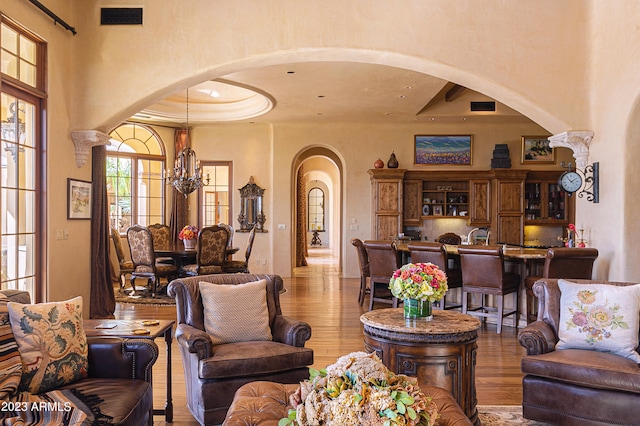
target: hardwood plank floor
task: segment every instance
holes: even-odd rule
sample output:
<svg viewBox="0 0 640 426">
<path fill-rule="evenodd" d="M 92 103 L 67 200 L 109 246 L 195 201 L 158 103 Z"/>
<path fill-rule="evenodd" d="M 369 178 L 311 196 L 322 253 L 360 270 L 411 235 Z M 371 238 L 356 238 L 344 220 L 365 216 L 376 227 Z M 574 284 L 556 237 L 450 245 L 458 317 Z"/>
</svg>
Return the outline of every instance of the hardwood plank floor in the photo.
<svg viewBox="0 0 640 426">
<path fill-rule="evenodd" d="M 336 259 L 329 257 L 327 249 L 311 249 L 308 267 L 296 268 L 292 278 L 284 278 L 286 292 L 281 295 L 282 310 L 285 315 L 308 322 L 312 328 L 312 336 L 306 346 L 314 350 L 314 368 L 322 368 L 334 362 L 338 356 L 355 351 L 363 350 L 363 334 L 359 317 L 367 308 L 358 306 L 357 301 L 359 279 L 340 279 Z M 484 324 L 479 333 L 476 370 L 476 386 L 479 405 L 520 405 L 522 400 L 520 360 L 525 351 L 517 342 L 517 329 L 503 325 L 502 335 L 496 335 L 496 325 Z M 197 426 L 186 405 L 186 393 L 180 353 L 175 339 L 172 345 L 172 376 L 174 415 L 173 425 L 184 426 Z M 118 304 L 115 312 L 116 318 L 129 319 L 175 319 L 175 306 Z M 154 367 L 154 408 L 164 407 L 166 383 L 166 351 L 163 340 L 157 339 L 161 355 Z M 163 416 L 154 416 L 154 424 L 158 426 L 167 425 Z"/>
</svg>

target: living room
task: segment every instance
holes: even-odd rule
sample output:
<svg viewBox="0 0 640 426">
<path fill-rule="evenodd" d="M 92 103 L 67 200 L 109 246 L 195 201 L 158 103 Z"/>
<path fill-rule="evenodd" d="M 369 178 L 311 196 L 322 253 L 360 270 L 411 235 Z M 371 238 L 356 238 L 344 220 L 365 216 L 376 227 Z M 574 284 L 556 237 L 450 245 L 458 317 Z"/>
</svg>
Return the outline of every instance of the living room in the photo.
<svg viewBox="0 0 640 426">
<path fill-rule="evenodd" d="M 319 147 L 342 161 L 340 212 L 334 244 L 343 278 L 358 278 L 357 254 L 349 244 L 351 238 L 369 239 L 372 231 L 370 178 L 367 172 L 379 157 L 386 161 L 393 151 L 402 168 L 439 171 L 489 171 L 495 144 L 508 143 L 515 169 L 520 169 L 520 142 L 523 135 L 555 135 L 574 130 L 592 130 L 595 136 L 588 147 L 588 163 L 599 162 L 601 170 L 600 203 L 575 198 L 575 222 L 589 231 L 589 244 L 601 251 L 593 276 L 602 280 L 633 281 L 639 276 L 640 263 L 630 241 L 637 231 L 635 190 L 639 179 L 633 168 L 639 153 L 635 141 L 638 132 L 637 52 L 636 21 L 639 7 L 633 2 L 529 2 L 512 4 L 496 1 L 480 6 L 471 1 L 454 4 L 435 1 L 370 6 L 362 2 L 312 3 L 279 1 L 218 4 L 166 2 L 161 6 L 144 1 L 144 26 L 100 26 L 100 7 L 131 6 L 124 1 L 84 4 L 60 0 L 46 5 L 75 28 L 76 36 L 28 2 L 6 0 L 0 8 L 4 16 L 47 42 L 46 121 L 41 129 L 47 146 L 39 170 L 38 248 L 33 267 L 34 301 L 61 301 L 80 295 L 85 299 L 85 316 L 90 317 L 92 264 L 90 235 L 91 221 L 67 220 L 67 178 L 92 181 L 90 160 L 79 168 L 72 132 L 86 130 L 104 136 L 133 115 L 171 95 L 202 82 L 249 70 L 306 63 L 342 62 L 394 68 L 424 74 L 468 88 L 466 100 L 494 100 L 523 116 L 521 123 L 504 125 L 489 121 L 439 121 L 426 114 L 409 123 L 380 120 L 362 122 L 331 119 L 329 111 L 295 123 L 272 123 L 256 120 L 193 126 L 192 141 L 200 159 L 233 161 L 234 206 L 241 205 L 237 190 L 253 176 L 265 190 L 264 208 L 269 232 L 256 237 L 252 271 L 292 277 L 295 266 L 294 172 L 308 149 Z M 415 166 L 414 137 L 419 134 L 474 135 L 473 163 L 469 166 Z M 173 159 L 174 128 L 155 128 L 165 143 L 167 159 Z M 559 148 L 563 153 L 554 165 L 537 166 L 562 171 L 560 161 L 575 161 L 569 148 Z M 197 199 L 190 197 L 190 221 L 197 221 Z M 3 92 L 12 83 L 2 79 Z M 317 103 L 318 92 L 308 94 Z"/>
</svg>

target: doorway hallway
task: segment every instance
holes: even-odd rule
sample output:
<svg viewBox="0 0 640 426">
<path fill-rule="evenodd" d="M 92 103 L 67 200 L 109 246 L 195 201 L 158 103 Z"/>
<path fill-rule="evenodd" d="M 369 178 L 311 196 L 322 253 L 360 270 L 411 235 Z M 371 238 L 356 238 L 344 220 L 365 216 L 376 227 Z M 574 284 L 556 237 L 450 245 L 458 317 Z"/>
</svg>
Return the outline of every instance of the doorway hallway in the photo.
<svg viewBox="0 0 640 426">
<path fill-rule="evenodd" d="M 295 277 L 340 276 L 339 258 L 330 247 L 308 247 L 307 266 L 298 267 L 294 268 L 293 275 Z"/>
</svg>

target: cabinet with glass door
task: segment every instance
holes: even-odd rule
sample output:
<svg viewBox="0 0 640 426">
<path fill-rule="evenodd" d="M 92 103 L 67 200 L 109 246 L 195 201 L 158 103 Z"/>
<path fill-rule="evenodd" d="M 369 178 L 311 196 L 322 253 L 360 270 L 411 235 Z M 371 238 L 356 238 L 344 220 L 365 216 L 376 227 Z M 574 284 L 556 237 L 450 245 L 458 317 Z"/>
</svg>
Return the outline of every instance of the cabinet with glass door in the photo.
<svg viewBox="0 0 640 426">
<path fill-rule="evenodd" d="M 562 172 L 532 172 L 527 177 L 525 184 L 525 224 L 530 225 L 564 225 L 569 223 L 572 211 L 572 201 L 568 195 L 558 184 L 558 178 Z"/>
</svg>

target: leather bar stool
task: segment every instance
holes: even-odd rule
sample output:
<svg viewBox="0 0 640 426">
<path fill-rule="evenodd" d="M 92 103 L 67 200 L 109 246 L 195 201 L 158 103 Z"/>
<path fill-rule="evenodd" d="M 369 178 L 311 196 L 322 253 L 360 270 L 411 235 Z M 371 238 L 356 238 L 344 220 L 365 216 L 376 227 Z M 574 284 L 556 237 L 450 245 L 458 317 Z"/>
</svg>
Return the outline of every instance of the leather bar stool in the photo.
<svg viewBox="0 0 640 426">
<path fill-rule="evenodd" d="M 587 279 L 592 279 L 593 265 L 599 254 L 597 249 L 593 248 L 571 248 L 560 247 L 548 249 L 543 269 L 543 276 L 530 276 L 525 279 L 526 299 L 526 312 L 527 324 L 536 320 L 538 311 L 537 300 L 533 292 L 533 284 L 541 278 Z"/>
<path fill-rule="evenodd" d="M 364 242 L 365 247 L 369 261 L 370 275 L 370 292 L 369 311 L 373 310 L 375 302 L 390 304 L 394 308 L 398 308 L 398 299 L 393 296 L 389 288 L 389 283 L 395 270 L 399 269 L 401 265 L 401 256 L 391 241 L 373 241 L 369 240 Z"/>
<path fill-rule="evenodd" d="M 439 267 L 447 276 L 447 284 L 449 289 L 462 287 L 462 273 L 461 269 L 452 267 L 453 259 L 450 259 L 444 244 L 431 242 L 417 242 L 408 244 L 412 263 L 431 263 Z M 454 309 L 461 308 L 462 304 L 456 304 L 446 305 L 446 294 L 442 300 L 433 305 L 438 309 Z"/>
<path fill-rule="evenodd" d="M 369 280 L 370 274 L 369 261 L 366 249 L 363 242 L 357 238 L 351 239 L 351 244 L 357 249 L 360 271 L 360 286 L 358 298 L 358 302 L 361 307 L 363 305 L 366 294 L 369 290 L 367 283 L 368 278 Z"/>
<path fill-rule="evenodd" d="M 518 274 L 505 272 L 502 248 L 497 247 L 472 245 L 470 246 L 460 246 L 458 250 L 461 259 L 462 275 L 463 280 L 462 313 L 483 317 L 496 317 L 497 323 L 497 333 L 501 335 L 503 318 L 515 314 L 515 326 L 517 327 L 519 316 L 519 294 L 520 278 Z M 472 309 L 468 309 L 468 296 L 474 293 L 481 294 L 481 305 Z M 515 294 L 515 308 L 505 312 L 504 305 L 504 296 L 511 293 Z M 486 295 L 496 296 L 497 308 L 487 306 Z"/>
</svg>

